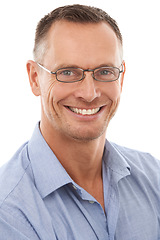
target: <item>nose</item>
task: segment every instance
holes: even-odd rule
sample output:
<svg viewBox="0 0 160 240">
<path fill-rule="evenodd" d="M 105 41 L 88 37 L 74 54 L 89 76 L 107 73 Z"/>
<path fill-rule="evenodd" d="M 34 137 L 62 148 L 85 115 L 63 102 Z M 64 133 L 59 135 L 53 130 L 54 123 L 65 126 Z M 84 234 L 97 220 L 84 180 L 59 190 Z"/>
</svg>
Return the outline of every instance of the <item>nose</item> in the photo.
<svg viewBox="0 0 160 240">
<path fill-rule="evenodd" d="M 92 75 L 92 72 L 87 72 L 86 74 L 85 72 L 84 79 L 81 81 L 80 81 L 77 87 L 77 91 L 75 92 L 75 96 L 78 98 L 80 98 L 87 102 L 91 102 L 95 99 L 101 96 L 101 92 L 99 87 L 98 86 L 98 82 L 95 81 Z"/>
</svg>

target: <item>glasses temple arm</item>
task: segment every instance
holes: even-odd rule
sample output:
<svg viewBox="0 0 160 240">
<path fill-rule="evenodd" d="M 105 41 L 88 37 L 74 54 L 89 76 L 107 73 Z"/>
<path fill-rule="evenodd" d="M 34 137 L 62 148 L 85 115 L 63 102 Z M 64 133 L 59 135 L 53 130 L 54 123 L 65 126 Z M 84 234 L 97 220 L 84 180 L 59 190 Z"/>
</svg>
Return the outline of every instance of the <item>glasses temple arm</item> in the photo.
<svg viewBox="0 0 160 240">
<path fill-rule="evenodd" d="M 56 73 L 49 70 L 43 66 L 39 63 L 37 63 L 38 66 L 47 72 L 51 74 L 56 74 Z"/>
</svg>

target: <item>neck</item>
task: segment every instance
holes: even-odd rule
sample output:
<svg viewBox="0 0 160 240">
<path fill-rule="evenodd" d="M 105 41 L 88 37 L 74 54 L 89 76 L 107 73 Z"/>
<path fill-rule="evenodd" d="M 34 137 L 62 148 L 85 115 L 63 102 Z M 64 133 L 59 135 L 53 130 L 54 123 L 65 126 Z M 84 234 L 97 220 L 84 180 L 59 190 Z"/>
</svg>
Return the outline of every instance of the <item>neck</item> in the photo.
<svg viewBox="0 0 160 240">
<path fill-rule="evenodd" d="M 93 186 L 97 179 L 102 179 L 102 158 L 104 149 L 105 139 L 105 133 L 98 138 L 90 141 L 80 141 L 63 136 L 57 131 L 53 128 L 46 132 L 44 128 L 40 125 L 41 132 L 47 143 L 70 176 L 76 183 L 83 187 L 83 185 L 87 186 Z M 47 133 L 50 132 L 50 134 Z"/>
</svg>

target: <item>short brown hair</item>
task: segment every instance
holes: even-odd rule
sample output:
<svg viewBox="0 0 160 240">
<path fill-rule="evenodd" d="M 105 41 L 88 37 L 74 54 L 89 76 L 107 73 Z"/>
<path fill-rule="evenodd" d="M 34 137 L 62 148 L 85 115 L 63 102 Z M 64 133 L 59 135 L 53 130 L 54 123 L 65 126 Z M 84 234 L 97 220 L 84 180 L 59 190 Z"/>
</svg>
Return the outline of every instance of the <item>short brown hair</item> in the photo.
<svg viewBox="0 0 160 240">
<path fill-rule="evenodd" d="M 86 23 L 92 23 L 107 22 L 111 27 L 120 41 L 121 45 L 123 44 L 122 36 L 117 24 L 115 20 L 109 16 L 106 12 L 101 9 L 94 7 L 83 5 L 76 4 L 72 5 L 68 5 L 61 7 L 57 8 L 42 18 L 39 22 L 36 29 L 35 40 L 34 49 L 33 51 L 35 60 L 38 61 L 41 59 L 44 54 L 47 47 L 43 45 L 46 44 L 46 37 L 48 32 L 50 28 L 54 22 L 62 20 L 66 20 L 71 22 Z"/>
</svg>

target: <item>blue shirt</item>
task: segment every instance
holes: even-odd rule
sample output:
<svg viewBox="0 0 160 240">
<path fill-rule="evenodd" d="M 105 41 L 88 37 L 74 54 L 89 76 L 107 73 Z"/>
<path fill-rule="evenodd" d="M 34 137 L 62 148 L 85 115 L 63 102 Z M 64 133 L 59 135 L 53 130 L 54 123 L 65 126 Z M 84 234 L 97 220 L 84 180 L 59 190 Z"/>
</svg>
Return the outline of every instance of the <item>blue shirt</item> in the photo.
<svg viewBox="0 0 160 240">
<path fill-rule="evenodd" d="M 30 141 L 26 143 L 21 147 L 10 161 L 0 169 L 0 240 L 95 240 L 156 240 L 160 239 L 160 162 L 148 154 L 121 147 L 106 140 L 102 162 L 103 174 L 105 213 L 97 201 L 88 193 L 74 182 L 62 166 L 43 138 L 37 125 Z"/>
</svg>

